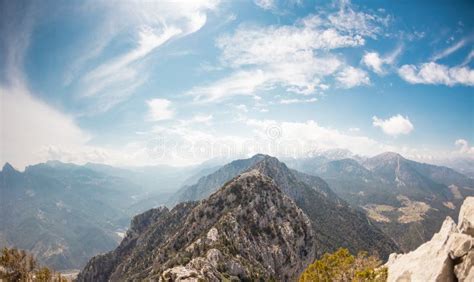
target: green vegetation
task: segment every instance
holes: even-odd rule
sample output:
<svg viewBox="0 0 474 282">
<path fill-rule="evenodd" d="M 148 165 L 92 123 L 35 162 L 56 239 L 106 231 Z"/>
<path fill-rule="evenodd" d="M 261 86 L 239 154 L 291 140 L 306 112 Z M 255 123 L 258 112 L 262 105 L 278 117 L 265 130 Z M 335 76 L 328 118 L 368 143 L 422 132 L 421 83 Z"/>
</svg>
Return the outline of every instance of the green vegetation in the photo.
<svg viewBox="0 0 474 282">
<path fill-rule="evenodd" d="M 40 267 L 33 256 L 27 253 L 23 250 L 19 250 L 15 248 L 10 249 L 8 248 L 2 248 L 0 256 L 0 281 L 23 281 L 46 282 L 59 281 L 57 282 L 67 281 L 59 273 L 55 273 L 47 267 Z"/>
<path fill-rule="evenodd" d="M 309 265 L 301 275 L 299 281 L 304 282 L 335 281 L 372 281 L 377 282 L 382 281 L 386 281 L 387 277 L 387 269 L 381 266 L 382 263 L 377 256 L 368 256 L 367 252 L 360 252 L 355 258 L 347 249 L 341 248 L 336 251 L 337 252 L 324 254 L 322 258 Z"/>
</svg>

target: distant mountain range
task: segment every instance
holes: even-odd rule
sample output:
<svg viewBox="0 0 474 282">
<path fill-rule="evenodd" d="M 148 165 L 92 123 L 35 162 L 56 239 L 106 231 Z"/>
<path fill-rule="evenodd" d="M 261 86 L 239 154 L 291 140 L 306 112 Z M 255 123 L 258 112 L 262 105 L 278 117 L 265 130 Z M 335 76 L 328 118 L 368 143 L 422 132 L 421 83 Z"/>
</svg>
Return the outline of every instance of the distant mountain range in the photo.
<svg viewBox="0 0 474 282">
<path fill-rule="evenodd" d="M 62 163 L 57 161 L 48 162 L 27 167 L 24 172 L 17 171 L 9 163 L 5 164 L 0 174 L 0 246 L 12 246 L 31 251 L 41 263 L 59 270 L 82 268 L 92 256 L 115 248 L 121 240 L 132 216 L 154 207 L 166 204 L 170 195 L 178 189 L 186 179 L 201 171 L 202 167 L 175 168 L 166 166 L 135 168 L 119 168 L 96 164 L 87 164 L 83 166 Z"/>
<path fill-rule="evenodd" d="M 292 160 L 288 162 L 291 166 L 309 174 L 319 176 L 324 179 L 337 194 L 353 206 L 363 208 L 372 220 L 397 242 L 404 251 L 413 249 L 430 238 L 440 227 L 445 217 L 456 215 L 464 198 L 474 194 L 474 180 L 450 168 L 411 161 L 398 154 L 388 152 L 369 158 L 349 158 L 335 159 L 320 155 L 300 160 Z"/>
</svg>

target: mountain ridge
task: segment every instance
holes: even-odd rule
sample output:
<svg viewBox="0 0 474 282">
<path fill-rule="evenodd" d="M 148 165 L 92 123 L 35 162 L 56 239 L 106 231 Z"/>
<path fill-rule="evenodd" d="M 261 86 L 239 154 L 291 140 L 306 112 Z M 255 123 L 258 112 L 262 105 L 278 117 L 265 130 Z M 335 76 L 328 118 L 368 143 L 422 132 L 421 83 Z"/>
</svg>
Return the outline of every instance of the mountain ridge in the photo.
<svg viewBox="0 0 474 282">
<path fill-rule="evenodd" d="M 92 259 L 78 277 L 78 281 L 126 279 L 155 279 L 174 280 L 190 278 L 218 281 L 224 279 L 268 279 L 282 278 L 286 280 L 295 280 L 304 267 L 313 259 L 314 242 L 310 220 L 270 179 L 254 169 L 236 177 L 206 199 L 198 203 L 194 202 L 177 204 L 170 212 L 175 213 L 184 210 L 187 215 L 173 221 L 179 223 L 179 227 L 175 226 L 168 229 L 163 226 L 164 216 L 158 216 L 156 222 L 144 224 L 141 234 L 135 233 L 136 227 L 132 227 L 127 236 L 116 251 Z M 109 275 L 101 276 L 101 268 L 112 265 Z M 172 234 L 165 236 L 150 236 L 155 233 L 166 233 L 171 229 Z M 167 207 L 157 211 L 151 211 L 150 214 L 162 211 L 169 214 Z M 108 262 L 118 257 L 120 262 Z M 157 241 L 152 238 L 165 238 L 169 238 Z M 134 218 L 135 223 L 141 221 Z M 119 254 L 120 250 L 127 252 Z"/>
<path fill-rule="evenodd" d="M 304 174 L 290 169 L 276 158 L 266 155 L 259 154 L 251 158 L 232 162 L 212 174 L 201 179 L 198 185 L 185 187 L 187 194 L 180 191 L 181 201 L 198 200 L 213 193 L 218 185 L 222 185 L 236 173 L 256 169 L 273 180 L 278 187 L 288 196 L 309 216 L 313 223 L 318 248 L 316 252 L 318 257 L 326 252 L 333 251 L 340 247 L 346 247 L 353 252 L 357 252 L 361 250 L 377 251 L 381 257 L 387 257 L 391 251 L 399 249 L 395 243 L 370 222 L 363 212 L 352 208 L 335 194 L 329 187 L 325 181 L 318 177 Z M 332 226 L 340 226 L 336 231 Z M 199 189 L 199 194 L 192 190 Z"/>
</svg>

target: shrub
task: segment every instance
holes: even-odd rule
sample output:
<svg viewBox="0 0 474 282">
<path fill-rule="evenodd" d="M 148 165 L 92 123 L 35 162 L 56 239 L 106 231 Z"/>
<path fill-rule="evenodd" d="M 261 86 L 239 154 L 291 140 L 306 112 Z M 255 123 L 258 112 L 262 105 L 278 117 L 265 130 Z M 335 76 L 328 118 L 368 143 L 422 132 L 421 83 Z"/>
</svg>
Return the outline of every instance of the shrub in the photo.
<svg viewBox="0 0 474 282">
<path fill-rule="evenodd" d="M 377 256 L 370 256 L 365 252 L 360 252 L 355 258 L 347 249 L 341 248 L 336 251 L 337 252 L 324 254 L 322 258 L 309 265 L 301 275 L 299 281 L 301 282 L 336 281 L 386 281 L 387 277 L 387 269 L 381 266 L 381 262 Z"/>
<path fill-rule="evenodd" d="M 36 261 L 32 255 L 27 253 L 23 250 L 19 250 L 15 248 L 2 248 L 0 255 L 0 281 L 29 281 L 40 282 L 59 281 L 61 282 L 66 280 L 59 273 L 55 273 L 47 267 L 39 267 Z"/>
</svg>

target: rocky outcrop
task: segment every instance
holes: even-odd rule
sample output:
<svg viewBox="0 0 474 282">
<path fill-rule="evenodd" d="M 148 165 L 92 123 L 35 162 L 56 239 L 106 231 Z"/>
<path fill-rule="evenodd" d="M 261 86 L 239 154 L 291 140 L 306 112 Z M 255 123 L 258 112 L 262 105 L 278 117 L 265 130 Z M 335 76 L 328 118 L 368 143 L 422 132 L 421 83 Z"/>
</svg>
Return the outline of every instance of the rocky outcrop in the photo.
<svg viewBox="0 0 474 282">
<path fill-rule="evenodd" d="M 198 203 L 181 203 L 170 211 L 165 208 L 150 211 L 135 218 L 125 239 L 115 251 L 92 259 L 78 277 L 78 281 L 141 281 L 145 280 L 158 281 L 200 281 L 270 280 L 289 281 L 295 280 L 306 265 L 310 263 L 314 257 L 315 243 L 311 222 L 301 209 L 276 186 L 272 179 L 253 169 L 235 178 L 205 200 Z"/>
<path fill-rule="evenodd" d="M 433 236 L 431 240 L 423 244 L 415 250 L 406 254 L 391 254 L 386 265 L 388 268 L 388 281 L 474 281 L 474 237 L 472 231 L 474 219 L 474 197 L 467 197 L 462 206 L 457 226 L 451 217 L 447 217 L 444 221 L 440 231 Z"/>
</svg>

